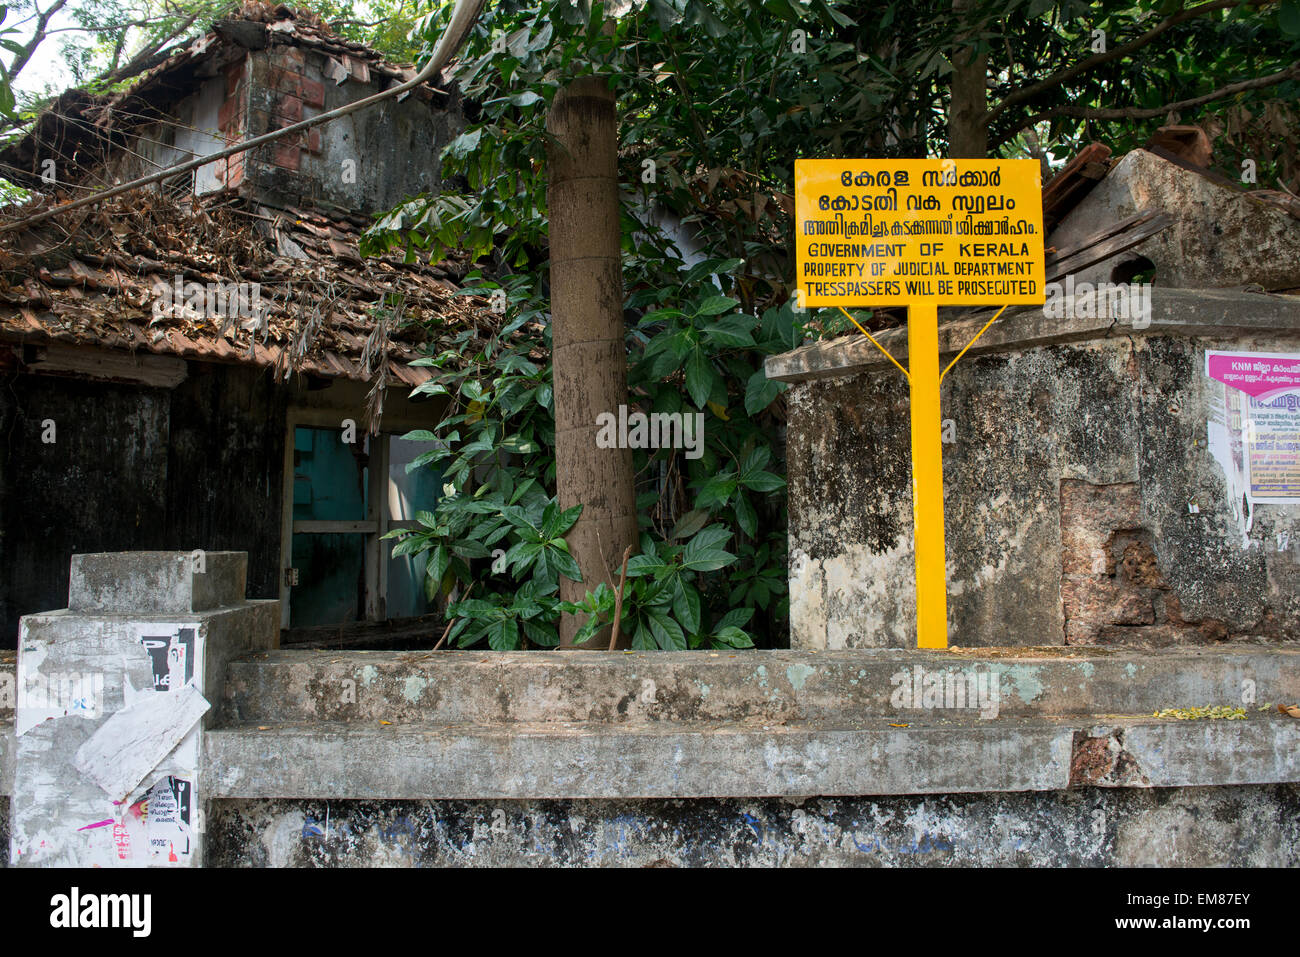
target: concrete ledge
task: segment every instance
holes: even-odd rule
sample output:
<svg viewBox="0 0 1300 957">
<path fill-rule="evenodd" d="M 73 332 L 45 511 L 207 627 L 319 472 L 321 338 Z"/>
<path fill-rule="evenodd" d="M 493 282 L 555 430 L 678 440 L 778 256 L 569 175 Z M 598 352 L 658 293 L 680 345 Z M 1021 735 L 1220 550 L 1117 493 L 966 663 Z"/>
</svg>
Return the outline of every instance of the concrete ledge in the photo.
<svg viewBox="0 0 1300 957">
<path fill-rule="evenodd" d="M 1236 721 L 1217 720 L 1148 722 L 1119 728 L 1097 728 L 1119 747 L 1111 751 L 1117 759 L 1111 771 L 1092 781 L 1075 760 L 1075 783 L 1105 786 L 1141 786 L 1164 787 L 1194 785 L 1219 785 L 1300 782 L 1300 721 L 1284 717 L 1271 717 L 1260 720 Z M 1076 759 L 1080 756 L 1076 738 Z"/>
<path fill-rule="evenodd" d="M 937 652 L 872 649 L 829 652 L 663 653 L 612 655 L 601 653 L 401 653 L 265 652 L 231 662 L 222 718 L 204 736 L 214 797 L 336 799 L 647 798 L 905 794 L 1058 790 L 1076 786 L 1149 787 L 1300 782 L 1300 722 L 1248 709 L 1245 721 L 1163 721 L 1145 717 L 1160 708 L 1240 704 L 1244 681 L 1253 681 L 1258 703 L 1300 700 L 1300 650 L 1291 645 L 1136 653 L 1103 649 L 977 649 Z M 894 708 L 895 677 L 919 666 L 932 672 L 997 674 L 1000 718 L 981 721 L 972 710 Z M 14 743 L 9 714 L 0 736 L 0 795 L 12 792 Z"/>
<path fill-rule="evenodd" d="M 394 723 L 601 722 L 623 725 L 678 721 L 725 722 L 750 720 L 843 722 L 867 714 L 905 722 L 918 712 L 893 706 L 901 676 L 916 683 L 915 668 L 940 674 L 996 676 L 999 715 L 1143 714 L 1174 707 L 1242 704 L 1244 689 L 1253 688 L 1256 702 L 1300 701 L 1300 645 L 1133 651 L 1100 648 L 980 649 L 939 652 L 898 649 L 862 649 L 819 652 L 755 651 L 734 653 L 676 652 L 625 654 L 558 652 L 466 654 L 454 652 L 356 653 L 276 651 L 231 661 L 219 723 L 289 723 L 319 721 L 389 721 Z"/>
<path fill-rule="evenodd" d="M 476 728 L 411 725 L 386 727 L 315 724 L 208 732 L 206 742 L 214 798 L 288 797 L 347 798 L 633 798 L 874 794 L 1057 789 L 1067 786 L 1073 730 L 1047 724 L 1020 726 L 889 728 L 884 721 L 865 728 L 644 726 L 634 729 L 547 724 Z"/>
<path fill-rule="evenodd" d="M 1243 721 L 1193 722 L 1117 719 L 1102 726 L 1064 719 L 940 720 L 900 727 L 878 719 L 857 727 L 648 725 L 635 728 L 546 724 L 490 727 L 310 724 L 218 730 L 204 738 L 214 798 L 447 799 L 790 797 L 1062 790 L 1070 786 L 1157 787 L 1173 785 L 1265 784 L 1300 780 L 1300 721 L 1260 717 Z"/>
<path fill-rule="evenodd" d="M 1152 288 L 1150 324 L 1137 330 L 1131 320 L 1111 317 L 1108 304 L 1100 306 L 1097 317 L 1046 318 L 1041 307 L 1025 307 L 1007 311 L 980 339 L 967 356 L 1118 337 L 1175 335 L 1229 340 L 1264 333 L 1290 332 L 1300 336 L 1300 297 L 1215 289 L 1178 289 Z M 811 344 L 765 359 L 767 378 L 791 383 L 890 368 L 887 358 L 858 333 Z M 945 310 L 939 329 L 939 349 L 942 356 L 955 356 L 993 315 L 991 309 L 973 317 L 968 311 Z M 901 363 L 906 366 L 907 338 L 905 327 L 882 331 L 876 338 Z"/>
<path fill-rule="evenodd" d="M 245 596 L 247 556 L 246 552 L 216 551 L 202 553 L 203 571 L 196 571 L 193 552 L 158 552 L 82 553 L 71 558 L 68 610 L 82 614 L 107 614 L 193 613 L 241 603 Z"/>
</svg>

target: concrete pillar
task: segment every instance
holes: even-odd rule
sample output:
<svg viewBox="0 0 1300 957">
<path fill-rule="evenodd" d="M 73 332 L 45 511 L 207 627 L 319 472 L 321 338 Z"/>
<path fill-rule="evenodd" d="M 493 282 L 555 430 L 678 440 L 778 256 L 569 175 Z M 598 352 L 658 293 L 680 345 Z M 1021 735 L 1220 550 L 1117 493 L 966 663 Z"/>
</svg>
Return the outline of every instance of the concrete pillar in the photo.
<svg viewBox="0 0 1300 957">
<path fill-rule="evenodd" d="M 13 866 L 201 866 L 207 788 L 202 777 L 202 731 L 220 694 L 228 661 L 237 656 L 277 646 L 279 627 L 279 601 L 245 601 L 247 555 L 243 552 L 124 552 L 72 556 L 68 609 L 26 616 L 20 622 L 16 684 L 17 698 L 10 859 Z"/>
</svg>

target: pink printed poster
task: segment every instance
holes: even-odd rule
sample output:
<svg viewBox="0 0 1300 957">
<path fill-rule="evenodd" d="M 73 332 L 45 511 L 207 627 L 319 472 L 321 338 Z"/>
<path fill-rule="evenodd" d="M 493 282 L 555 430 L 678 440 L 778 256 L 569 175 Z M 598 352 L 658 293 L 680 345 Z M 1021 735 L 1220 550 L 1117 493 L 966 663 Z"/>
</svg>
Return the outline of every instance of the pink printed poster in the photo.
<svg viewBox="0 0 1300 957">
<path fill-rule="evenodd" d="M 1248 528 L 1254 504 L 1300 504 L 1300 353 L 1245 353 L 1206 351 L 1206 373 L 1215 385 L 1211 392 L 1211 414 L 1208 431 L 1209 448 L 1224 469 L 1235 510 L 1244 505 Z"/>
</svg>

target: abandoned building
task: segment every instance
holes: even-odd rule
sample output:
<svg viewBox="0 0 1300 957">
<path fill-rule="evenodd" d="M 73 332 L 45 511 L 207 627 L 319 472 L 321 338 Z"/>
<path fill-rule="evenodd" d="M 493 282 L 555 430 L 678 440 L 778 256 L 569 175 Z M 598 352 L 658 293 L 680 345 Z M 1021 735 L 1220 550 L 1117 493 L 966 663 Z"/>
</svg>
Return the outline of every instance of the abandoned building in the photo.
<svg viewBox="0 0 1300 957">
<path fill-rule="evenodd" d="M 457 289 L 468 264 L 361 260 L 355 244 L 368 214 L 439 183 L 420 175 L 460 123 L 455 91 L 432 88 L 323 131 L 0 240 L 3 359 L 0 561 L 7 648 L 0 644 L 0 834 L 13 867 L 732 865 L 1294 866 L 1300 862 L 1300 714 L 1300 648 L 1300 523 L 1280 480 L 1253 473 L 1242 403 L 1206 373 L 1210 353 L 1300 353 L 1300 244 L 1289 207 L 1226 189 L 1155 143 L 1115 162 L 1087 151 L 1046 189 L 1050 281 L 1157 282 L 1138 312 L 1070 293 L 1061 317 L 1036 308 L 1007 311 L 948 381 L 946 466 L 951 649 L 916 649 L 906 390 L 890 365 L 856 335 L 812 344 L 767 360 L 767 375 L 789 382 L 790 650 L 441 653 L 434 650 L 337 652 L 284 647 L 283 628 L 419 616 L 421 568 L 386 556 L 378 537 L 438 493 L 402 468 L 421 447 L 396 436 L 441 414 L 436 400 L 408 396 L 430 373 L 417 362 L 429 328 L 489 321 Z M 112 99 L 69 94 L 0 160 L 27 187 L 104 182 L 284 124 L 410 76 L 286 8 L 250 5 Z M 986 314 L 940 313 L 939 349 L 954 356 Z M 902 329 L 879 337 L 904 362 Z M 192 305 L 191 283 L 220 308 Z M 379 437 L 363 427 L 382 403 Z"/>
<path fill-rule="evenodd" d="M 439 151 L 464 125 L 457 93 L 428 84 L 372 109 L 177 176 L 162 185 L 4 235 L 0 243 L 0 364 L 5 372 L 0 427 L 7 438 L 0 475 L 0 647 L 14 646 L 20 616 L 66 603 L 69 556 L 78 552 L 191 548 L 247 550 L 250 595 L 281 600 L 281 624 L 297 628 L 407 618 L 428 612 L 418 561 L 388 558 L 379 536 L 413 519 L 414 501 L 427 509 L 439 490 L 427 470 L 407 475 L 404 466 L 425 448 L 398 436 L 436 420 L 440 401 L 408 396 L 430 373 L 416 364 L 430 319 L 460 329 L 479 314 L 469 298 L 452 298 L 467 263 L 404 264 L 399 258 L 361 259 L 357 240 L 374 215 L 417 193 L 437 190 Z M 70 90 L 0 160 L 5 176 L 39 198 L 5 214 L 12 222 L 88 185 L 126 181 L 363 98 L 413 77 L 414 73 L 330 32 L 313 14 L 252 3 L 111 97 Z M 382 411 L 379 435 L 367 435 L 370 414 Z"/>
</svg>

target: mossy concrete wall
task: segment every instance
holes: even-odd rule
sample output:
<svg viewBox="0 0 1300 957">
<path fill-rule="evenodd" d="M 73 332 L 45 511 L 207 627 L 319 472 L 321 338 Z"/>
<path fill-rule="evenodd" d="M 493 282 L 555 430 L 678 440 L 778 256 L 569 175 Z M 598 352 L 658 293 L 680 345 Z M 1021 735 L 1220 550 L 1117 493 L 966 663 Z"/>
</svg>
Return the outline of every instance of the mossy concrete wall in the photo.
<svg viewBox="0 0 1300 957">
<path fill-rule="evenodd" d="M 213 865 L 233 867 L 422 866 L 1102 866 L 1300 866 L 1300 785 L 1132 790 L 1085 789 L 1053 792 L 852 798 L 613 801 L 392 802 L 217 801 L 210 823 L 209 860 Z"/>
<path fill-rule="evenodd" d="M 1250 522 L 1227 498 L 1225 476 L 1205 445 L 1211 385 L 1204 373 L 1205 350 L 1300 352 L 1300 300 L 1217 290 L 1154 290 L 1149 323 L 1123 322 L 1107 315 L 1051 320 L 1032 308 L 1004 316 L 945 379 L 942 405 L 950 644 L 978 646 L 1114 643 L 1140 647 L 1233 640 L 1277 640 L 1300 633 L 1300 506 L 1259 505 Z M 908 385 L 860 336 L 817 344 L 768 360 L 768 376 L 796 383 L 789 393 L 790 616 L 793 649 L 916 646 Z M 946 363 L 982 324 L 982 317 L 952 320 L 940 328 Z M 904 334 L 896 329 L 881 338 L 905 362 Z"/>
<path fill-rule="evenodd" d="M 1279 785 L 1138 790 L 1087 789 L 1059 792 L 785 800 L 323 802 L 272 800 L 214 802 L 209 823 L 209 866 L 235 867 L 426 866 L 1102 866 L 1176 867 L 1181 866 L 1300 867 L 1300 785 Z M 8 801 L 0 798 L 0 845 L 8 841 Z"/>
</svg>

